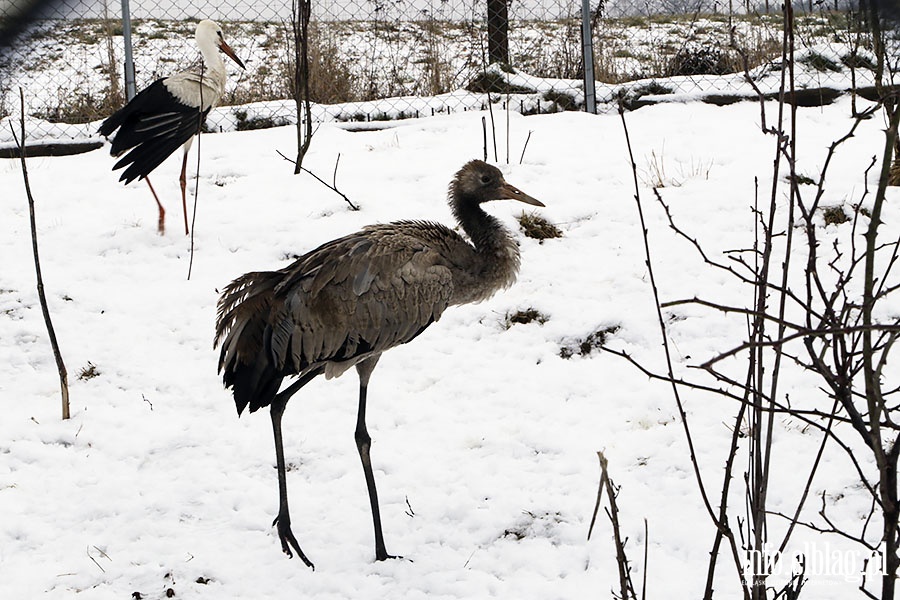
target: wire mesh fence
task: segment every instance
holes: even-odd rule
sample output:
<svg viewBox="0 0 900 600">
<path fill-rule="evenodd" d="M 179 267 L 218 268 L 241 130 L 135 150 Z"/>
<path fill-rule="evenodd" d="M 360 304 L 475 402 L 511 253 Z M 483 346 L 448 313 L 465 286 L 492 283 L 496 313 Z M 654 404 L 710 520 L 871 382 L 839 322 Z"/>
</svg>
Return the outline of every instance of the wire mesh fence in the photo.
<svg viewBox="0 0 900 600">
<path fill-rule="evenodd" d="M 581 0 L 327 0 L 313 3 L 310 30 L 310 93 L 314 120 L 371 121 L 483 108 L 496 101 L 525 113 L 580 109 L 584 106 Z M 689 94 L 698 89 L 727 91 L 744 82 L 745 67 L 761 78 L 780 59 L 783 34 L 779 7 L 764 0 L 736 4 L 713 0 L 614 1 L 590 0 L 594 72 L 601 106 L 627 94 Z M 28 116 L 47 125 L 42 130 L 47 136 L 76 137 L 95 135 L 96 123 L 126 101 L 123 83 L 124 44 L 120 0 L 64 0 L 43 11 L 11 46 L 0 49 L 0 118 L 18 111 L 18 88 L 24 89 Z M 292 6 L 290 0 L 233 0 L 227 4 L 212 1 L 132 0 L 130 6 L 136 86 L 140 90 L 155 79 L 183 69 L 200 60 L 192 39 L 195 23 L 203 17 L 219 21 L 230 44 L 247 65 L 245 72 L 233 67 L 222 105 L 239 107 L 213 123 L 212 128 L 254 128 L 293 122 L 297 116 L 290 92 Z M 852 3 L 797 2 L 796 31 L 808 68 L 800 72 L 800 87 L 841 86 L 845 68 L 869 69 Z M 0 25 L 22 4 L 28 0 L 4 0 L 0 5 Z"/>
</svg>

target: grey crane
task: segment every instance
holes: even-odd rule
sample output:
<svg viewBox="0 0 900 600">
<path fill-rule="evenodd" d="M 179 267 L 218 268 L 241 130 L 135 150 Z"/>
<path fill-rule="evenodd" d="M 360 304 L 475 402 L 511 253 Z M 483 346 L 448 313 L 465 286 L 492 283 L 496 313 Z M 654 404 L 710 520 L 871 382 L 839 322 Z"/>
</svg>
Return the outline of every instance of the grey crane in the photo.
<svg viewBox="0 0 900 600">
<path fill-rule="evenodd" d="M 224 62 L 217 52 L 221 50 L 243 69 L 244 65 L 224 39 L 221 27 L 211 20 L 202 20 L 196 25 L 195 38 L 206 68 L 185 71 L 157 80 L 139 93 L 127 104 L 103 122 L 98 132 L 106 138 L 118 129 L 111 146 L 111 154 L 116 157 L 129 152 L 114 165 L 113 170 L 126 167 L 119 180 L 127 184 L 136 179 L 145 179 L 157 203 L 159 212 L 158 232 L 164 234 L 165 211 L 149 179 L 149 174 L 180 146 L 184 148 L 180 184 L 184 217 L 185 235 L 189 234 L 186 207 L 186 170 L 188 153 L 195 134 L 200 132 L 201 125 L 211 109 L 217 105 L 225 90 L 226 71 Z"/>
<path fill-rule="evenodd" d="M 363 230 L 323 244 L 279 271 L 247 273 L 231 282 L 223 291 L 218 303 L 215 347 L 222 343 L 218 367 L 227 388 L 231 387 L 239 416 L 249 406 L 250 413 L 270 405 L 276 454 L 280 506 L 275 522 L 283 551 L 290 557 L 292 547 L 307 566 L 313 567 L 291 531 L 281 424 L 286 404 L 292 395 L 321 373 L 329 380 L 355 366 L 359 377 L 359 398 L 355 439 L 364 472 L 374 525 L 376 561 L 393 557 L 386 552 L 370 455 L 371 440 L 365 424 L 367 386 L 378 359 L 385 350 L 411 341 L 440 317 L 448 306 L 483 301 L 515 281 L 521 258 L 513 235 L 480 206 L 494 199 L 512 199 L 536 206 L 545 205 L 506 182 L 498 168 L 475 159 L 458 170 L 448 189 L 451 211 L 470 241 L 446 226 L 434 222 L 410 220 L 366 226 Z M 279 392 L 284 377 L 297 376 L 296 380 Z"/>
</svg>

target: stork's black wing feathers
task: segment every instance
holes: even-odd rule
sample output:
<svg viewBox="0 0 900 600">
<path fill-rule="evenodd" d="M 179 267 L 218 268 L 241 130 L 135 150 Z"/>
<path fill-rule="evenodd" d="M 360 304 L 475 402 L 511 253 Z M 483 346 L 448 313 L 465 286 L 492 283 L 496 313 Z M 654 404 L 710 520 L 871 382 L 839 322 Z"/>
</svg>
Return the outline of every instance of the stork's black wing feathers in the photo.
<svg viewBox="0 0 900 600">
<path fill-rule="evenodd" d="M 209 110 L 200 113 L 197 107 L 187 105 L 178 100 L 167 88 L 164 79 L 159 79 L 135 96 L 128 104 L 104 121 L 99 130 L 100 134 L 107 137 L 116 132 L 111 149 L 112 156 L 119 156 L 130 150 L 112 169 L 126 168 L 119 180 L 126 183 L 147 176 L 169 156 L 197 133 Z"/>
</svg>

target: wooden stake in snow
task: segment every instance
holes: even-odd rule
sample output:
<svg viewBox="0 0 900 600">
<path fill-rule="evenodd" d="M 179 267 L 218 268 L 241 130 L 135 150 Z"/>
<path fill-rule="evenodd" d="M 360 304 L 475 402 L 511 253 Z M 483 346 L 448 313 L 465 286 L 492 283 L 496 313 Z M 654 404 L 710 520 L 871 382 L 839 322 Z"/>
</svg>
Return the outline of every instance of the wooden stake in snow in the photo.
<svg viewBox="0 0 900 600">
<path fill-rule="evenodd" d="M 10 128 L 19 150 L 19 154 L 29 208 L 31 233 L 36 274 L 38 295 L 44 319 L 57 365 L 60 380 L 62 404 L 62 416 L 64 420 L 70 418 L 69 399 L 67 379 L 67 372 L 59 348 L 47 305 L 40 265 L 37 239 L 34 200 L 31 192 L 25 157 L 25 132 L 24 109 L 24 97 L 21 87 L 20 94 L 21 142 L 10 122 Z"/>
</svg>

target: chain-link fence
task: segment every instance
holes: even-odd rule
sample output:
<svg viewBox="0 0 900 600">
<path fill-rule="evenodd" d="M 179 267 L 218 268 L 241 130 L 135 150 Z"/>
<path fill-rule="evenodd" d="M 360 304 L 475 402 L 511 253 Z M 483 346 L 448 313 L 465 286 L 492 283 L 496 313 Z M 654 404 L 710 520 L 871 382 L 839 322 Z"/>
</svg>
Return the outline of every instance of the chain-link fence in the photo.
<svg viewBox="0 0 900 600">
<path fill-rule="evenodd" d="M 310 94 L 314 120 L 373 121 L 483 108 L 490 102 L 500 102 L 524 113 L 578 109 L 584 107 L 581 0 L 327 0 L 313 3 L 310 30 Z M 592 0 L 589 4 L 597 98 L 601 108 L 619 98 L 746 90 L 745 68 L 760 82 L 780 59 L 783 34 L 780 7 L 763 0 L 728 3 L 717 0 Z M 75 138 L 95 136 L 96 123 L 124 102 L 123 63 L 125 54 L 120 0 L 67 0 L 50 5 L 10 46 L 0 50 L 0 118 L 18 112 L 18 88 L 24 89 L 27 114 L 41 124 L 43 135 Z M 207 17 L 219 21 L 230 44 L 247 65 L 245 72 L 229 65 L 230 81 L 221 104 L 240 107 L 212 119 L 212 128 L 250 128 L 294 122 L 296 111 L 290 93 L 292 7 L 290 1 L 234 0 L 226 5 L 211 1 L 131 0 L 130 7 L 136 84 L 139 90 L 155 79 L 188 67 L 200 58 L 192 39 L 196 20 Z M 796 35 L 801 63 L 798 85 L 812 88 L 848 86 L 847 68 L 864 85 L 872 64 L 861 47 L 852 4 L 805 1 L 797 3 Z M 28 0 L 4 0 L 0 7 L 0 25 L 6 16 Z"/>
</svg>

